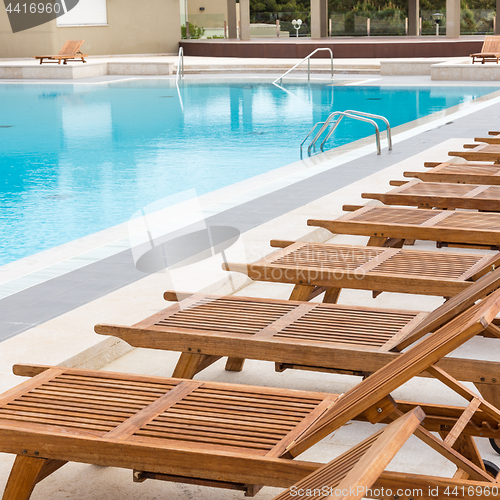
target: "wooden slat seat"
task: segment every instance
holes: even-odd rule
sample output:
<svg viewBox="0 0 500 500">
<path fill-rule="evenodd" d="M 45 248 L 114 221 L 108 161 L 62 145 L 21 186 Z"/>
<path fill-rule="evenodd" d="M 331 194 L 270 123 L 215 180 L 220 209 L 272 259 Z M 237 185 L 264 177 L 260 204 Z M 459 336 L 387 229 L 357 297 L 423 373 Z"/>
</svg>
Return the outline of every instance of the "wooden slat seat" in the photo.
<svg viewBox="0 0 500 500">
<path fill-rule="evenodd" d="M 495 212 L 500 211 L 500 186 L 445 183 L 422 182 L 417 180 L 413 180 L 391 190 L 386 193 L 362 193 L 362 198 L 379 200 L 386 205 L 392 205 L 413 206 L 422 208 L 461 209 L 466 209 Z"/>
<path fill-rule="evenodd" d="M 333 220 L 319 219 L 308 219 L 308 225 L 324 227 L 335 234 L 344 234 L 361 235 L 375 237 L 382 242 L 389 238 L 395 238 L 457 243 L 463 245 L 490 246 L 496 248 L 500 247 L 500 214 L 487 212 L 436 210 L 423 210 L 414 208 L 383 206 L 366 206 Z"/>
<path fill-rule="evenodd" d="M 496 186 L 500 185 L 500 165 L 496 165 L 491 163 L 478 163 L 468 162 L 462 163 L 442 162 L 424 172 L 412 171 L 405 171 L 403 176 L 417 178 L 426 182 L 453 183 L 484 185 L 492 185 Z"/>
<path fill-rule="evenodd" d="M 498 64 L 500 57 L 500 36 L 486 36 L 482 47 L 481 52 L 471 54 L 470 56 L 472 59 L 472 65 L 477 61 L 481 61 L 481 65 L 487 62 L 495 62 Z"/>
<path fill-rule="evenodd" d="M 470 392 L 434 364 L 488 326 L 500 310 L 500 291 L 496 291 L 479 303 L 471 307 L 339 397 L 328 394 L 155 377 L 54 367 L 15 366 L 15 374 L 34 375 L 32 379 L 0 395 L 0 452 L 17 454 L 2 500 L 28 500 L 37 482 L 69 461 L 134 469 L 138 480 L 147 477 L 245 489 L 250 493 L 255 492 L 253 485 L 288 487 L 317 469 L 319 464 L 291 460 L 341 426 L 364 414 L 374 423 L 398 413 L 397 405 L 389 396 L 391 392 L 424 370 L 428 370 L 466 399 L 477 399 L 470 420 L 478 410 L 499 425 L 500 412 L 478 396 L 470 397 Z M 470 480 L 489 484 L 494 481 L 477 463 L 476 454 L 463 454 L 419 426 L 417 435 L 468 475 Z M 401 484 L 402 476 L 393 476 L 391 485 Z M 464 419 L 460 417 L 453 427 L 459 425 L 461 437 Z M 443 479 L 448 486 L 454 481 Z"/>
<path fill-rule="evenodd" d="M 338 290 L 344 288 L 444 296 L 451 296 L 467 288 L 473 281 L 499 264 L 500 254 L 484 255 L 469 253 L 445 252 L 380 247 L 325 244 L 296 242 L 251 264 L 228 263 L 223 266 L 226 270 L 244 273 L 254 280 L 285 283 L 314 287 L 318 286 Z M 418 210 L 418 216 L 421 212 L 428 213 L 432 211 Z M 292 295 L 292 299 L 303 299 Z M 337 300 L 326 299 L 331 303 Z"/>
</svg>

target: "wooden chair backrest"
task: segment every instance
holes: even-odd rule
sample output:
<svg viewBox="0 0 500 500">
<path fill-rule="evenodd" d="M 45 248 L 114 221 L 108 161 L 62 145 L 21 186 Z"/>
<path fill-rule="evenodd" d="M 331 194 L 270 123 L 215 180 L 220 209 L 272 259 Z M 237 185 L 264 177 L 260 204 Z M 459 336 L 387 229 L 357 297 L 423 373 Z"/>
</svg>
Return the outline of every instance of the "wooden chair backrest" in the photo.
<svg viewBox="0 0 500 500">
<path fill-rule="evenodd" d="M 66 41 L 62 48 L 57 55 L 62 56 L 69 56 L 73 55 L 77 53 L 84 42 L 84 40 L 70 40 Z"/>
<path fill-rule="evenodd" d="M 402 342 L 395 347 L 399 350 L 402 350 L 428 333 L 438 328 L 473 305 L 477 301 L 485 297 L 500 287 L 500 268 L 485 275 L 464 290 L 448 300 L 443 304 L 432 312 L 409 333 Z"/>
<path fill-rule="evenodd" d="M 474 336 L 483 331 L 493 320 L 500 311 L 500 290 L 497 290 L 484 300 L 474 305 L 458 316 L 454 318 L 432 334 L 425 338 L 392 361 L 339 397 L 331 407 L 289 447 L 288 452 L 294 457 L 371 407 L 377 404 L 397 388 L 415 376 L 419 374 Z"/>
<path fill-rule="evenodd" d="M 272 500 L 290 500 L 296 497 L 299 490 L 315 492 L 320 493 L 313 498 L 345 498 L 341 491 L 356 492 L 359 496 L 348 495 L 351 500 L 356 500 L 363 497 L 367 489 L 371 487 L 385 469 L 395 455 L 417 428 L 425 417 L 425 413 L 418 407 L 409 412 L 330 462 L 326 464 L 294 485 L 293 489 L 288 489 Z"/>
<path fill-rule="evenodd" d="M 500 36 L 486 36 L 483 45 L 481 52 L 482 53 L 499 53 L 500 51 Z"/>
</svg>

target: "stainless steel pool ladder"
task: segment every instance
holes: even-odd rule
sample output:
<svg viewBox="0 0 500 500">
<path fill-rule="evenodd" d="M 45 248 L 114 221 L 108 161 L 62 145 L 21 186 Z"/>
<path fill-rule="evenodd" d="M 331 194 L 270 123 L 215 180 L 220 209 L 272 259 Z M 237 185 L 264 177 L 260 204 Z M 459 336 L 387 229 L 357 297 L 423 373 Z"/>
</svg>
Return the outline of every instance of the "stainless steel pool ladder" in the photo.
<svg viewBox="0 0 500 500">
<path fill-rule="evenodd" d="M 320 48 L 316 49 L 298 63 L 291 68 L 271 83 L 276 85 L 278 81 L 281 86 L 282 79 L 296 68 L 305 61 L 308 60 L 308 81 L 310 81 L 310 58 L 316 53 L 320 51 L 327 51 L 330 53 L 331 65 L 331 78 L 333 79 L 334 75 L 333 74 L 333 51 L 329 48 Z"/>
<path fill-rule="evenodd" d="M 180 47 L 179 50 L 178 56 L 177 69 L 176 80 L 177 82 L 184 77 L 184 54 L 183 47 Z"/>
<path fill-rule="evenodd" d="M 323 152 L 325 144 L 333 134 L 344 117 L 351 118 L 360 121 L 370 123 L 374 126 L 375 130 L 377 150 L 377 154 L 381 155 L 381 144 L 379 127 L 373 118 L 381 120 L 386 124 L 388 144 L 388 150 L 392 151 L 392 143 L 391 128 L 388 120 L 384 116 L 353 110 L 347 110 L 343 112 L 338 111 L 334 112 L 323 122 L 317 122 L 312 128 L 303 141 L 300 146 L 300 157 L 303 158 L 303 146 L 307 140 L 318 126 L 322 125 L 310 143 L 307 150 L 309 158 L 313 152 L 316 153 L 316 144 L 321 137 L 327 130 L 333 118 L 337 117 L 333 124 L 333 127 L 327 132 L 325 137 L 320 144 L 320 151 Z"/>
</svg>

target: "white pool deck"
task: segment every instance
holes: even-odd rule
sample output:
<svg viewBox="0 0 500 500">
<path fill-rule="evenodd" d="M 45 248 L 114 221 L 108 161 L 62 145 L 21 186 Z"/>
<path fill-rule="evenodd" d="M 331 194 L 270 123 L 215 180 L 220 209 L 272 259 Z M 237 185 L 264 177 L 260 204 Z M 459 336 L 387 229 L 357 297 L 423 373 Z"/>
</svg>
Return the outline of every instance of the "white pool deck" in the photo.
<svg viewBox="0 0 500 500">
<path fill-rule="evenodd" d="M 41 65 L 34 59 L 0 59 L 0 80 L 9 79 L 15 80 L 54 79 L 69 80 L 121 75 L 130 75 L 155 76 L 176 74 L 178 65 L 178 55 L 166 54 L 165 55 L 123 56 L 88 56 L 86 64 L 76 61 L 66 64 L 45 63 Z M 333 59 L 334 74 L 369 74 L 390 76 L 401 75 L 430 75 L 433 81 L 493 81 L 500 80 L 500 65 L 494 63 L 472 64 L 470 57 L 439 57 L 437 58 L 395 58 L 387 59 L 377 58 Z M 184 56 L 185 73 L 190 74 L 199 74 L 256 73 L 281 73 L 302 60 L 298 59 L 280 59 L 212 57 Z M 310 59 L 312 70 L 317 73 L 326 73 L 330 71 L 330 59 Z M 303 63 L 296 71 L 301 72 L 307 71 L 307 64 Z"/>
<path fill-rule="evenodd" d="M 154 375 L 170 376 L 179 353 L 130 348 L 123 342 L 95 335 L 92 328 L 97 323 L 132 324 L 166 307 L 161 294 L 173 285 L 164 273 L 155 273 L 0 343 L 0 393 L 22 381 L 10 371 L 14 363 L 55 364 Z M 402 179 L 404 170 L 424 170 L 423 161 L 446 160 L 448 151 L 458 148 L 500 124 L 486 121 L 482 130 L 473 130 L 465 137 L 451 137 L 430 148 L 423 146 L 418 154 L 344 187 L 242 234 L 238 246 L 238 257 L 251 261 L 271 252 L 269 239 L 347 242 L 365 244 L 366 238 L 347 236 L 333 236 L 327 231 L 306 226 L 307 218 L 341 216 L 343 204 L 364 204 L 360 196 L 363 191 L 388 191 L 390 179 Z M 244 497 L 240 492 L 149 480 L 142 484 L 132 483 L 132 471 L 70 463 L 37 485 L 32 496 L 33 500 L 92 499 L 120 500 L 127 499 L 234 499 Z M 0 297 L 4 296 L 124 248 L 128 245 L 128 226 L 121 225 L 43 253 L 0 268 Z M 335 152 L 312 158 L 201 197 L 200 203 L 204 213 L 208 215 L 251 199 L 373 151 L 372 141 L 363 140 Z M 283 373 L 275 373 L 273 363 L 247 360 L 242 373 L 225 372 L 222 360 L 197 375 L 199 379 L 320 391 L 343 392 L 360 380 L 354 377 L 288 370 Z M 254 283 L 240 275 L 231 275 L 221 270 L 221 257 L 215 257 L 178 270 L 171 276 L 177 290 L 194 291 L 204 290 L 228 295 L 235 288 L 238 295 L 287 298 L 291 289 L 289 285 Z M 389 469 L 432 474 L 453 474 L 455 468 L 413 437 L 390 465 Z M 431 310 L 443 303 L 441 298 L 385 293 L 372 300 L 370 292 L 343 290 L 339 303 Z M 344 427 L 302 455 L 302 459 L 326 462 L 376 430 L 368 424 L 353 423 Z M 416 401 L 455 404 L 464 404 L 463 400 L 436 381 L 416 378 L 393 393 L 394 397 Z M 500 99 L 494 96 L 406 126 L 399 127 L 394 136 L 395 148 L 407 137 L 445 125 L 448 120 L 467 115 L 472 110 L 484 109 L 486 117 L 488 107 Z M 475 338 L 455 352 L 454 356 L 500 361 L 500 352 L 493 339 Z M 0 492 L 4 489 L 14 457 L 0 453 Z M 484 458 L 500 464 L 500 457 L 490 447 L 486 440 L 478 439 L 478 445 Z M 270 500 L 281 490 L 265 487 L 256 498 Z M 416 80 L 403 75 L 389 81 L 411 83 Z M 434 248 L 432 244 L 418 242 L 417 248 Z M 6 62 L 0 60 L 0 73 Z M 228 249 L 228 260 L 235 260 Z M 242 64 L 232 60 L 228 64 Z"/>
</svg>

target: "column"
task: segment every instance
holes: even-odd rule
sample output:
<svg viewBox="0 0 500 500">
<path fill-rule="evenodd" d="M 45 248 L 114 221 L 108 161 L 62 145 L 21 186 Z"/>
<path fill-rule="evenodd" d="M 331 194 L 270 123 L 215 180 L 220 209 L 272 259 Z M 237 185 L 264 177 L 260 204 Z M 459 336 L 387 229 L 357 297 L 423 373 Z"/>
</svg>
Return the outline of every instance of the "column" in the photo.
<svg viewBox="0 0 500 500">
<path fill-rule="evenodd" d="M 460 0 L 446 0 L 446 36 L 449 38 L 458 38 L 460 35 Z"/>
<path fill-rule="evenodd" d="M 321 0 L 320 3 L 320 34 L 321 38 L 325 38 L 328 37 L 328 1 L 326 0 Z"/>
<path fill-rule="evenodd" d="M 496 0 L 496 13 L 495 30 L 494 34 L 496 35 L 500 35 L 500 0 Z"/>
<path fill-rule="evenodd" d="M 419 36 L 419 5 L 419 0 L 408 0 L 408 36 Z"/>
<path fill-rule="evenodd" d="M 249 0 L 239 0 L 240 12 L 240 40 L 250 40 L 250 5 Z"/>
<path fill-rule="evenodd" d="M 328 22 L 328 9 L 327 0 L 311 0 L 311 38 L 321 38 L 327 36 Z"/>
<path fill-rule="evenodd" d="M 236 0 L 227 0 L 227 12 L 228 38 L 233 39 L 237 39 L 237 25 L 236 4 Z"/>
</svg>

